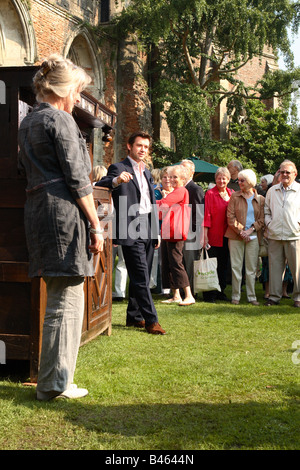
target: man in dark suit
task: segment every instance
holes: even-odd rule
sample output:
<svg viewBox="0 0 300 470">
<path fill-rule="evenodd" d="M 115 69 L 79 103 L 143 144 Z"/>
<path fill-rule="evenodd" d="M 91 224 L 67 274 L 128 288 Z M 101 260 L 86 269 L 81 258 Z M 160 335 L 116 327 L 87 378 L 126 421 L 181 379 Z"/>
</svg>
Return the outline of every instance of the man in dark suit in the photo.
<svg viewBox="0 0 300 470">
<path fill-rule="evenodd" d="M 145 328 L 149 334 L 166 334 L 159 323 L 149 286 L 149 282 L 154 251 L 159 245 L 158 224 L 152 176 L 150 172 L 146 167 L 144 161 L 148 156 L 151 139 L 149 135 L 143 132 L 138 132 L 130 136 L 127 145 L 129 156 L 123 161 L 109 166 L 107 174 L 96 185 L 111 188 L 115 212 L 115 231 L 114 244 L 121 245 L 129 278 L 129 298 L 127 313 L 126 325 L 141 328 Z"/>
<path fill-rule="evenodd" d="M 204 214 L 204 192 L 202 188 L 193 181 L 193 178 L 195 170 L 195 164 L 190 160 L 186 159 L 180 163 L 186 168 L 187 174 L 187 182 L 185 186 L 189 194 L 189 203 L 191 207 L 191 222 L 189 234 L 187 239 L 185 242 L 183 251 L 185 267 L 188 275 L 191 288 L 193 295 L 194 264 L 194 260 L 198 260 L 200 255 L 200 246 L 202 238 L 202 232 L 203 228 L 202 225 Z"/>
</svg>

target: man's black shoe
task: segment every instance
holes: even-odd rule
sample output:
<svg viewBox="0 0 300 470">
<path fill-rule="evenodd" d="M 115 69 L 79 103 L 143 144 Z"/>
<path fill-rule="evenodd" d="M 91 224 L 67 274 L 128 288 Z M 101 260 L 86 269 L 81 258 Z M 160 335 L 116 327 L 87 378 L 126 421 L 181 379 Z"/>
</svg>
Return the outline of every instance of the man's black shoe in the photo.
<svg viewBox="0 0 300 470">
<path fill-rule="evenodd" d="M 270 299 L 269 299 L 263 304 L 266 306 L 270 306 L 279 305 L 279 302 L 276 302 Z"/>
</svg>

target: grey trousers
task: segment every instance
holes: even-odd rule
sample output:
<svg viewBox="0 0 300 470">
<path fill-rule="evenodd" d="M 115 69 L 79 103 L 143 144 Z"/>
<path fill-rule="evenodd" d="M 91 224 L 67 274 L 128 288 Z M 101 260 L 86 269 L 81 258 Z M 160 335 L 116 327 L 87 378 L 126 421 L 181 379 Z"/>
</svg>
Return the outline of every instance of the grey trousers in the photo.
<svg viewBox="0 0 300 470">
<path fill-rule="evenodd" d="M 293 296 L 294 301 L 300 301 L 300 239 L 287 241 L 288 240 L 275 240 L 269 239 L 268 242 L 269 277 L 269 290 L 270 294 L 269 298 L 277 303 L 282 298 L 282 284 L 285 267 L 287 262 L 291 271 L 294 283 Z"/>
<path fill-rule="evenodd" d="M 62 392 L 66 390 L 73 381 L 81 335 L 84 310 L 84 277 L 71 276 L 73 277 L 44 277 L 47 288 L 47 304 L 43 328 L 42 347 L 38 377 L 37 391 L 42 392 Z"/>
</svg>

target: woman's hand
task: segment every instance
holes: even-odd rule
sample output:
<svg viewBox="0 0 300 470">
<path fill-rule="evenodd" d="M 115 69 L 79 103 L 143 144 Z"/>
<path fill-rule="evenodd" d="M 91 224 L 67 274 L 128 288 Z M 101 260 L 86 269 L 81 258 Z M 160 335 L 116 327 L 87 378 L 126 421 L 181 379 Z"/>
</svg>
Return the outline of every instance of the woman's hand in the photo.
<svg viewBox="0 0 300 470">
<path fill-rule="evenodd" d="M 208 249 L 210 248 L 209 242 L 208 237 L 208 227 L 204 227 L 203 234 L 202 243 L 202 247 Z M 207 248 L 208 246 L 209 248 Z"/>
<path fill-rule="evenodd" d="M 250 227 L 250 228 L 246 230 L 242 230 L 240 233 L 241 238 L 246 242 L 249 242 L 250 241 L 250 237 L 253 233 L 254 231 L 253 227 Z"/>
<path fill-rule="evenodd" d="M 90 231 L 90 235 L 91 243 L 88 247 L 91 253 L 98 253 L 103 250 L 104 241 L 102 231 L 97 213 L 94 202 L 92 192 L 90 194 L 81 198 L 77 199 L 77 202 L 91 225 Z"/>
<path fill-rule="evenodd" d="M 168 191 L 164 189 L 162 189 L 161 192 L 163 198 L 167 197 L 166 196 L 172 192 L 171 190 L 169 191 Z"/>
</svg>

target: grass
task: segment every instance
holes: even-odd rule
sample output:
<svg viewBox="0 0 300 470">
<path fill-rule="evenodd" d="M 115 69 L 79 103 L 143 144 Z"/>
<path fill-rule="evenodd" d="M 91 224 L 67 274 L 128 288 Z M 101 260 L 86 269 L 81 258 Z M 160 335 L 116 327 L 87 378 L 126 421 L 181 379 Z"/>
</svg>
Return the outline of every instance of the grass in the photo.
<svg viewBox="0 0 300 470">
<path fill-rule="evenodd" d="M 291 306 L 293 301 L 283 300 L 278 307 L 257 307 L 247 304 L 245 300 L 237 307 L 223 301 L 209 305 L 200 301 L 189 307 L 162 305 L 154 295 L 161 325 L 167 330 L 166 336 L 152 336 L 143 331 L 125 327 L 126 303 L 114 303 L 112 336 L 101 336 L 80 348 L 75 380 L 78 385 L 89 389 L 89 395 L 82 400 L 41 403 L 36 401 L 34 388 L 22 385 L 27 373 L 26 363 L 0 365 L 0 449 L 5 450 L 47 450 L 231 450 L 299 450 L 300 364 L 292 360 L 294 342 L 300 340 L 299 324 L 300 312 Z M 258 299 L 262 300 L 261 286 L 257 283 Z"/>
</svg>

